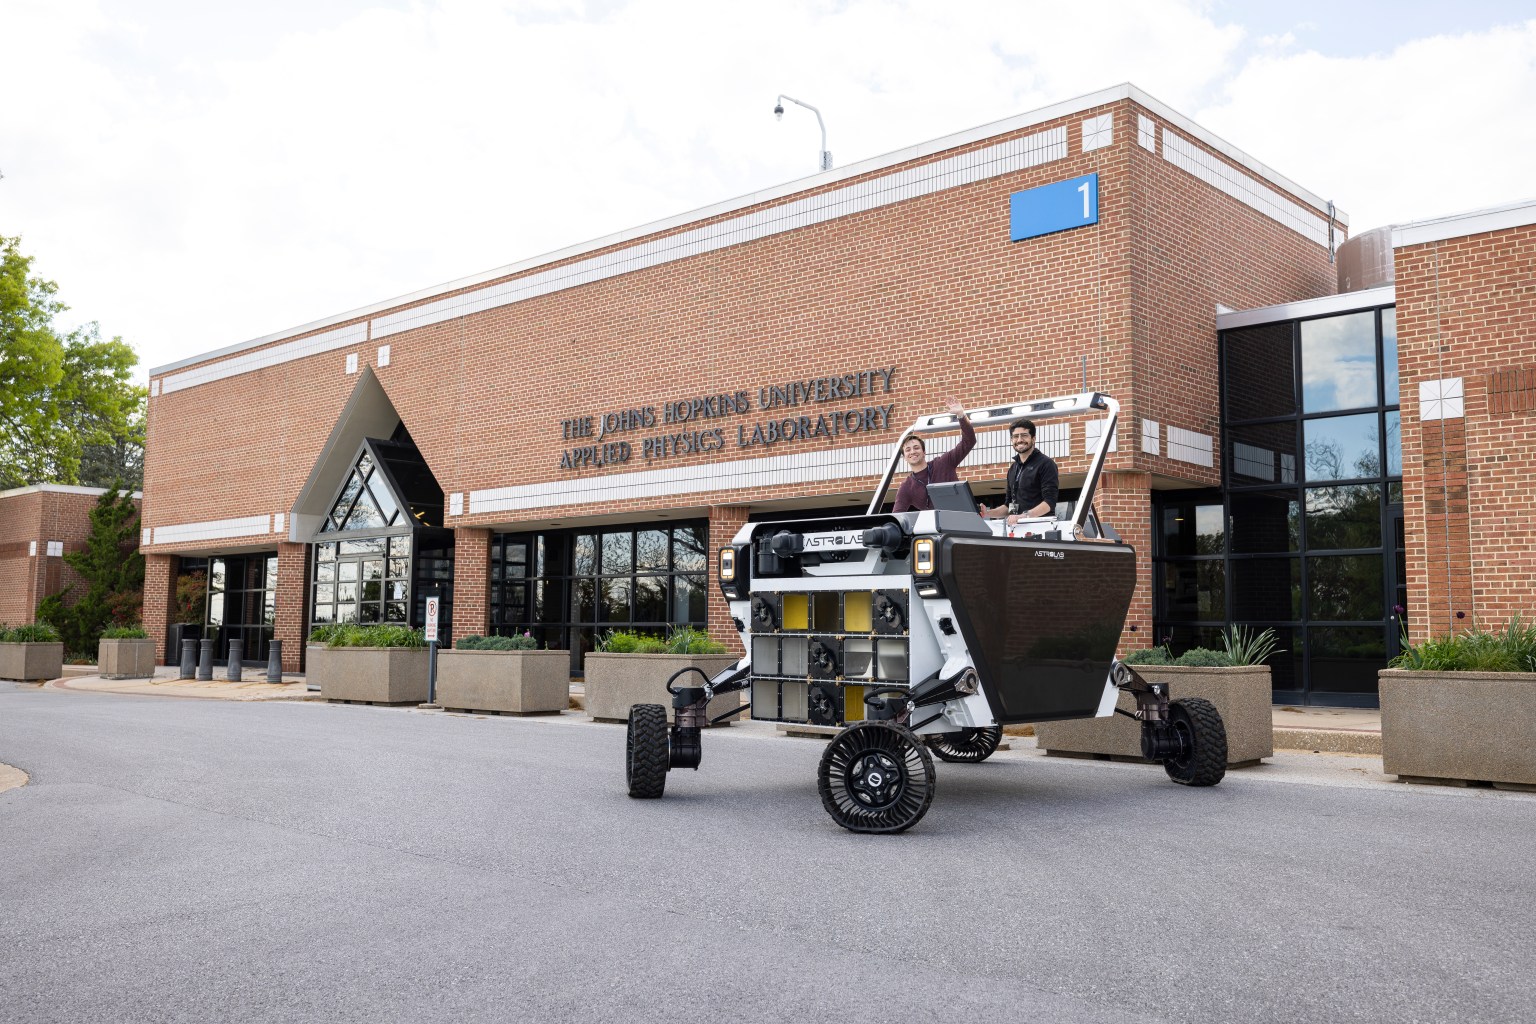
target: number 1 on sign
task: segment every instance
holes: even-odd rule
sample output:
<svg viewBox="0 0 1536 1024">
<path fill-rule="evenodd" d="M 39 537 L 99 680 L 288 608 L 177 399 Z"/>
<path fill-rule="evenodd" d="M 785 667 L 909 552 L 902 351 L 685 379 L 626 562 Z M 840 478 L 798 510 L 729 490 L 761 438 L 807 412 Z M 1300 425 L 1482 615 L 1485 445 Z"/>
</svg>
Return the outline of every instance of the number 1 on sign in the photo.
<svg viewBox="0 0 1536 1024">
<path fill-rule="evenodd" d="M 1086 221 L 1091 215 L 1090 202 L 1090 183 L 1086 181 L 1077 189 L 1082 193 L 1083 201 L 1083 217 Z"/>
</svg>

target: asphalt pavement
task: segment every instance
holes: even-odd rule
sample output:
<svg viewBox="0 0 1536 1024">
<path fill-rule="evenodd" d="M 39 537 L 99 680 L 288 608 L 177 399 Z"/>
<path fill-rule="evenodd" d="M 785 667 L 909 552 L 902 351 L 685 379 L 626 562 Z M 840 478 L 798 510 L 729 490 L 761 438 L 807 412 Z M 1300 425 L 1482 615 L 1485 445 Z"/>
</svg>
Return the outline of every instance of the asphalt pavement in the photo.
<svg viewBox="0 0 1536 1024">
<path fill-rule="evenodd" d="M 1529 884 L 1536 793 L 1401 786 L 1341 767 L 1298 768 L 1282 756 L 1204 791 L 1175 787 L 1156 766 L 1046 758 L 1021 743 L 981 765 L 940 765 L 934 806 L 912 831 L 887 838 L 843 832 L 821 810 L 813 781 L 822 743 L 739 726 L 708 733 L 701 771 L 672 773 L 662 801 L 630 801 L 623 788 L 624 729 L 571 716 L 519 719 L 277 700 L 240 703 L 0 686 L 0 759 L 27 772 L 28 784 L 0 793 L 1 1021 L 851 1021 L 1007 1019 L 1074 1022 L 1249 1021 L 1528 1022 L 1536 1018 L 1536 889 Z"/>
</svg>

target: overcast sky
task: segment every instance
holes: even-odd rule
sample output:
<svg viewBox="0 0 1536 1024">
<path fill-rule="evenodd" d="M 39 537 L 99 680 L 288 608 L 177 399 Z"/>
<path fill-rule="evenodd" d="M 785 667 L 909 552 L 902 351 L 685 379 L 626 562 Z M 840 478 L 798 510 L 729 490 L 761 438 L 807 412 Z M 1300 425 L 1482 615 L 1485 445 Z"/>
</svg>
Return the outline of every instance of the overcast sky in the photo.
<svg viewBox="0 0 1536 1024">
<path fill-rule="evenodd" d="M 1536 7 L 1520 2 L 1209 2 L 1162 0 L 1038 3 L 1025 0 L 773 0 L 751 4 L 686 0 L 261 0 L 0 0 L 0 235 L 21 235 L 36 272 L 59 283 L 66 327 L 91 319 L 136 347 L 144 370 L 813 174 L 821 145 L 814 115 L 792 106 L 780 122 L 770 113 L 781 91 L 821 107 L 836 165 L 840 166 L 1129 81 L 1348 213 L 1353 231 L 1521 200 L 1536 194 Z"/>
</svg>

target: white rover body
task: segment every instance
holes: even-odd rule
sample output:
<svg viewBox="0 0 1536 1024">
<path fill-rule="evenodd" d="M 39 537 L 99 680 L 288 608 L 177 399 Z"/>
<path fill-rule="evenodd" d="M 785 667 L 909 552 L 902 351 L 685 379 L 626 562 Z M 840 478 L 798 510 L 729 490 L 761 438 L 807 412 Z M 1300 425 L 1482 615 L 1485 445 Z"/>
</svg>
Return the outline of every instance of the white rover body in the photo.
<svg viewBox="0 0 1536 1024">
<path fill-rule="evenodd" d="M 966 483 L 930 485 L 935 511 L 880 513 L 906 438 L 958 429 L 955 415 L 925 416 L 903 434 L 865 514 L 836 519 L 746 524 L 719 556 L 719 582 L 748 654 L 734 666 L 697 686 L 669 680 L 675 716 L 671 726 L 661 705 L 637 705 L 631 712 L 625 769 L 632 797 L 659 797 L 670 767 L 698 767 L 707 700 L 715 694 L 747 689 L 753 719 L 843 727 L 829 743 L 817 776 L 824 807 L 841 826 L 859 832 L 900 832 L 926 814 L 935 787 L 931 750 L 947 761 L 978 762 L 994 752 L 1005 724 L 1109 716 L 1120 688 L 1136 692 L 1144 756 L 1162 761 L 1175 782 L 1213 786 L 1225 772 L 1225 732 L 1214 706 L 1197 698 L 1169 703 L 1164 685 L 1148 683 L 1113 659 L 1135 584 L 1135 553 L 1097 521 L 1092 502 L 1119 410 L 1108 395 L 1086 394 L 971 411 L 973 426 L 1089 414 L 1107 419 L 1071 518 L 1023 520 L 1013 527 L 980 516 Z"/>
</svg>

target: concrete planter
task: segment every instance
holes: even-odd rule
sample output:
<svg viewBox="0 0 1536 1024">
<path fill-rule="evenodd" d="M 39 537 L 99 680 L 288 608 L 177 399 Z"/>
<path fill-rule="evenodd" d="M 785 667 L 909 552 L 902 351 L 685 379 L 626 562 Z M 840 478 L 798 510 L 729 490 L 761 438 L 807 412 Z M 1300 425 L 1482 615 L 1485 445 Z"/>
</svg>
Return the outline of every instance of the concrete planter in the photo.
<svg viewBox="0 0 1536 1024">
<path fill-rule="evenodd" d="M 41 681 L 62 677 L 63 643 L 26 642 L 22 643 L 0 643 L 0 679 L 20 681 Z"/>
<path fill-rule="evenodd" d="M 557 713 L 566 709 L 569 702 L 570 653 L 562 650 L 537 650 L 507 651 L 454 649 L 438 652 L 435 702 L 446 708 L 524 714 Z"/>
<path fill-rule="evenodd" d="M 684 667 L 696 667 L 710 678 L 741 660 L 735 655 L 622 654 L 593 652 L 585 656 L 585 708 L 590 717 L 599 721 L 627 721 L 631 707 L 636 704 L 659 704 L 670 709 L 672 699 L 666 688 L 667 679 Z M 744 705 L 745 690 L 715 697 L 708 705 L 711 717 Z M 702 685 L 700 677 L 691 673 L 678 681 L 683 685 Z"/>
<path fill-rule="evenodd" d="M 1536 673 L 1434 672 L 1386 669 L 1379 672 L 1383 765 L 1384 772 L 1401 776 L 1536 785 Z"/>
<path fill-rule="evenodd" d="M 354 701 L 386 704 L 405 703 L 422 703 L 427 700 L 428 678 L 428 653 L 426 648 L 372 648 L 356 647 L 334 648 L 310 645 L 307 650 L 307 680 L 318 685 L 322 696 L 325 700 Z"/>
<path fill-rule="evenodd" d="M 149 639 L 104 639 L 99 640 L 98 655 L 98 673 L 103 677 L 112 679 L 149 678 L 154 675 L 155 663 L 155 642 Z"/>
<path fill-rule="evenodd" d="M 1135 670 L 1150 682 L 1168 682 L 1170 698 L 1199 697 L 1212 701 L 1221 715 L 1227 734 L 1229 765 L 1251 764 L 1273 755 L 1272 689 L 1269 666 L 1201 667 L 1138 665 Z M 1038 747 L 1051 752 L 1097 754 L 1140 759 L 1141 723 L 1117 714 L 1107 718 L 1044 723 L 1036 725 Z M 1118 700 L 1118 707 L 1134 713 L 1135 698 L 1122 691 Z"/>
</svg>

